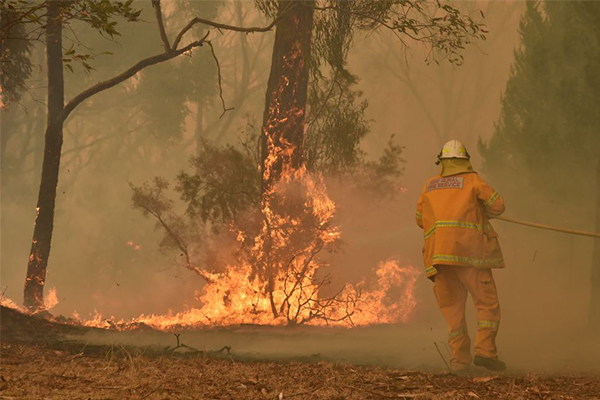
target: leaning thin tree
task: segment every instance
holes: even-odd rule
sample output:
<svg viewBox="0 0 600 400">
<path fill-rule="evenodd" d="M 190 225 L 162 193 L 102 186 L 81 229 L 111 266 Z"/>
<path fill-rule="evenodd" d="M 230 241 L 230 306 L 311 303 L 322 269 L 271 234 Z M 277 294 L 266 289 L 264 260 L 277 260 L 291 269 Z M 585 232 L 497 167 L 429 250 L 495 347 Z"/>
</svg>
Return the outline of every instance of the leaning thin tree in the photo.
<svg viewBox="0 0 600 400">
<path fill-rule="evenodd" d="M 47 121 L 41 182 L 36 210 L 35 224 L 24 289 L 24 305 L 33 311 L 43 309 L 43 291 L 50 252 L 54 221 L 54 214 L 63 139 L 63 126 L 67 118 L 76 107 L 89 98 L 101 92 L 111 88 L 129 79 L 145 68 L 177 57 L 205 44 L 211 46 L 208 30 L 205 36 L 184 46 L 180 46 L 185 36 L 195 24 L 202 24 L 219 29 L 250 33 L 255 32 L 265 32 L 271 30 L 275 24 L 276 20 L 264 27 L 240 27 L 223 24 L 199 18 L 195 18 L 182 28 L 171 43 L 165 29 L 161 8 L 160 0 L 152 0 L 158 27 L 164 49 L 162 53 L 141 60 L 122 73 L 90 87 L 72 98 L 68 103 L 64 104 L 64 82 L 63 71 L 64 67 L 62 43 L 62 29 L 67 17 L 73 15 L 73 8 L 86 2 L 48 1 L 44 4 L 46 11 L 46 23 L 45 28 L 46 40 L 48 91 Z M 131 1 L 123 3 L 119 2 L 112 3 L 96 2 L 87 3 L 94 6 L 86 10 L 83 18 L 89 18 L 90 12 L 97 12 L 104 7 L 111 7 L 108 13 L 104 13 L 100 26 L 95 26 L 96 21 L 92 19 L 92 26 L 97 29 L 114 30 L 114 24 L 107 19 L 112 15 L 126 15 L 131 20 L 136 20 L 135 10 L 130 8 Z M 35 4 L 36 9 L 40 8 L 40 4 Z"/>
</svg>

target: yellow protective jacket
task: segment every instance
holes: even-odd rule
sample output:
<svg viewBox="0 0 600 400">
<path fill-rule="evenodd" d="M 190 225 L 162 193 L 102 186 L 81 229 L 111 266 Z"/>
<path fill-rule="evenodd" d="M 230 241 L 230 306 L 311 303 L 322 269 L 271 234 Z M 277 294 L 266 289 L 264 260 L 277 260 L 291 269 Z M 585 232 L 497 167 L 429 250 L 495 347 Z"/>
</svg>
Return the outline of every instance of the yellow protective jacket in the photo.
<svg viewBox="0 0 600 400">
<path fill-rule="evenodd" d="M 436 265 L 451 265 L 484 268 L 501 268 L 505 266 L 497 235 L 488 219 L 501 214 L 505 211 L 503 198 L 484 182 L 475 171 L 447 176 L 437 175 L 426 182 L 418 202 L 416 216 L 417 223 L 424 231 L 424 241 L 423 254 L 427 277 L 431 277 L 437 273 Z"/>
</svg>

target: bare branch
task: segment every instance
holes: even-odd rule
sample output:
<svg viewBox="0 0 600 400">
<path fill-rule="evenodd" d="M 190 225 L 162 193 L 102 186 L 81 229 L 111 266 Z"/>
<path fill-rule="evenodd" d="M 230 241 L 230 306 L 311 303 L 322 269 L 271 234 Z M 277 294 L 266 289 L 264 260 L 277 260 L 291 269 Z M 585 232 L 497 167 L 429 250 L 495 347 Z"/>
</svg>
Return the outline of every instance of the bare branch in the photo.
<svg viewBox="0 0 600 400">
<path fill-rule="evenodd" d="M 290 7 L 289 9 L 282 13 L 268 25 L 264 27 L 243 27 L 225 24 L 204 19 L 197 17 L 191 20 L 178 34 L 173 44 L 173 49 L 176 49 L 185 34 L 196 24 L 203 24 L 222 30 L 228 30 L 238 32 L 250 33 L 261 32 L 266 32 L 272 30 L 275 26 L 277 22 L 290 12 L 293 7 Z"/>
<path fill-rule="evenodd" d="M 222 103 L 223 111 L 219 118 L 222 118 L 223 116 L 226 112 L 234 109 L 233 107 L 229 108 L 226 107 L 225 101 L 223 97 L 222 80 L 221 70 L 219 61 L 215 53 L 214 48 L 210 40 L 206 42 L 209 45 L 213 59 L 214 59 L 217 67 L 218 76 L 219 96 Z"/>
<path fill-rule="evenodd" d="M 152 6 L 154 7 L 157 21 L 161 37 L 166 53 L 168 53 L 172 50 L 166 33 L 163 20 L 161 7 L 160 0 L 152 0 Z M 173 49 L 177 49 L 175 45 Z"/>
<path fill-rule="evenodd" d="M 213 282 L 212 278 L 204 271 L 192 264 L 188 248 L 188 245 L 185 241 L 170 225 L 163 216 L 162 212 L 144 204 L 138 204 L 137 207 L 146 213 L 155 217 L 160 225 L 161 225 L 168 235 L 173 241 L 179 250 L 181 251 L 185 258 L 185 267 L 189 270 L 197 274 L 209 283 Z"/>
<path fill-rule="evenodd" d="M 193 42 L 180 49 L 177 48 L 181 40 L 187 31 L 196 24 L 200 23 L 222 29 L 248 33 L 257 32 L 265 32 L 271 30 L 275 25 L 289 10 L 287 10 L 275 19 L 268 25 L 264 27 L 241 27 L 218 23 L 200 18 L 195 18 L 188 23 L 177 35 L 172 48 L 169 44 L 164 27 L 160 5 L 160 0 L 153 0 L 153 6 L 155 7 L 159 28 L 165 49 L 164 53 L 149 57 L 140 61 L 124 72 L 112 78 L 99 83 L 83 91 L 69 101 L 57 118 L 53 123 L 62 124 L 73 110 L 81 103 L 90 97 L 98 93 L 113 87 L 127 80 L 146 67 L 160 63 L 174 58 L 204 44 L 209 43 L 214 58 L 219 66 L 211 44 L 207 41 L 208 33 L 201 39 Z M 222 95 L 220 68 L 219 68 L 219 84 L 224 111 L 223 114 L 228 110 L 225 105 Z"/>
<path fill-rule="evenodd" d="M 130 68 L 119 75 L 105 81 L 99 83 L 85 90 L 69 101 L 57 118 L 53 123 L 62 123 L 78 105 L 90 97 L 98 93 L 113 87 L 132 77 L 138 72 L 147 67 L 153 65 L 172 59 L 195 48 L 203 45 L 206 41 L 200 40 L 189 44 L 181 49 L 152 56 L 140 61 Z"/>
</svg>

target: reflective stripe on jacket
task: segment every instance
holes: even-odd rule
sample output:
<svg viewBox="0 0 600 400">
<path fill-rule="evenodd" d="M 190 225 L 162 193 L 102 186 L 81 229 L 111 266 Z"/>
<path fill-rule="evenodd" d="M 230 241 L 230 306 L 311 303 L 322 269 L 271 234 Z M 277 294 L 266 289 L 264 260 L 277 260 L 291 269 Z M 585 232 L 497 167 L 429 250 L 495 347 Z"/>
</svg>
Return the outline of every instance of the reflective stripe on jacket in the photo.
<svg viewBox="0 0 600 400">
<path fill-rule="evenodd" d="M 503 199 L 474 172 L 468 172 L 444 177 L 438 175 L 428 180 L 425 184 L 417 205 L 416 222 L 423 229 L 425 243 L 423 249 L 424 262 L 427 276 L 431 277 L 437 273 L 435 266 L 440 264 L 486 268 L 501 268 L 505 266 L 497 235 L 488 219 L 503 213 L 505 208 Z"/>
</svg>

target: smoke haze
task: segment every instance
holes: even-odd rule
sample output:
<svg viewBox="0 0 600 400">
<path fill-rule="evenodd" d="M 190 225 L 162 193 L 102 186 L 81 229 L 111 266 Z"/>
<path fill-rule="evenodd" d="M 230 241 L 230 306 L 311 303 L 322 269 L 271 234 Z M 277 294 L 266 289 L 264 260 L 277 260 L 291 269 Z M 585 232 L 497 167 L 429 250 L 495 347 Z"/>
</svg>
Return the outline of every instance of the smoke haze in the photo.
<svg viewBox="0 0 600 400">
<path fill-rule="evenodd" d="M 165 314 L 199 306 L 194 293 L 202 288 L 203 280 L 183 268 L 178 254 L 161 254 L 158 244 L 162 236 L 153 222 L 131 208 L 131 183 L 139 184 L 159 174 L 170 181 L 182 170 L 189 170 L 188 158 L 196 153 L 195 139 L 200 136 L 220 144 L 235 143 L 249 122 L 262 119 L 273 33 L 245 36 L 246 50 L 242 49 L 242 34 L 227 33 L 214 44 L 223 65 L 224 99 L 236 107 L 236 112 L 219 119 L 221 105 L 217 100 L 195 99 L 192 94 L 183 100 L 172 100 L 186 83 L 174 84 L 160 78 L 209 57 L 203 48 L 190 59 L 152 68 L 150 81 L 137 80 L 88 102 L 67 121 L 53 237 L 46 287 L 57 289 L 59 303 L 51 312 L 71 316 L 75 310 L 83 317 L 98 313 L 127 319 L 143 314 Z M 519 41 L 518 29 L 525 2 L 465 1 L 455 3 L 468 10 L 483 10 L 490 33 L 487 39 L 464 51 L 464 65 L 458 67 L 445 63 L 426 65 L 423 49 L 416 45 L 406 48 L 388 32 L 356 36 L 347 67 L 361 79 L 358 86 L 369 105 L 367 111 L 371 132 L 361 144 L 369 159 L 379 158 L 391 135 L 404 148 L 405 170 L 401 180 L 402 189 L 395 198 L 374 200 L 364 193 L 349 193 L 344 183 L 331 179 L 330 194 L 338 206 L 337 220 L 345 244 L 340 252 L 327 256 L 334 274 L 334 285 L 361 280 L 381 261 L 396 258 L 403 264 L 422 268 L 422 233 L 414 221 L 415 206 L 424 181 L 438 171 L 434 163 L 442 143 L 453 138 L 465 142 L 476 170 L 483 164 L 477 149 L 477 139 L 489 140 L 499 116 L 501 99 Z M 576 368 L 599 372 L 593 361 L 600 359 L 600 343 L 586 334 L 593 240 L 495 222 L 508 268 L 494 272 L 503 311 L 498 343 L 501 357 L 518 369 Z M 417 306 L 411 324 L 324 332 L 307 328 L 308 334 L 271 335 L 268 331 L 245 334 L 210 331 L 189 334 L 186 343 L 201 349 L 229 345 L 241 352 L 268 353 L 293 356 L 318 353 L 334 359 L 409 367 L 438 366 L 441 362 L 432 342 L 445 342 L 447 329 L 433 297 L 432 283 L 422 275 L 417 282 Z M 21 302 L 36 204 L 43 142 L 43 106 L 27 99 L 27 114 L 18 106 L 2 112 L 3 153 L 1 192 L 1 283 L 5 296 Z M 91 46 L 96 51 L 111 51 L 115 55 L 102 57 L 90 76 L 80 71 L 66 76 L 68 95 L 113 73 L 110 59 L 117 59 L 120 68 L 140 56 L 160 51 L 160 41 L 151 23 L 144 23 L 138 35 L 132 27 L 125 30 L 119 44 L 96 38 Z M 163 124 L 151 126 L 133 112 L 132 104 L 142 96 L 153 95 L 162 102 L 153 110 L 141 110 Z M 248 51 L 253 64 L 244 93 L 240 93 L 242 51 Z M 240 2 L 246 25 L 265 23 L 251 2 Z M 506 198 L 508 215 L 530 220 L 518 210 L 530 194 Z M 549 202 L 540 207 L 537 219 L 555 221 L 561 204 Z M 235 3 L 227 2 L 216 10 L 215 20 L 236 20 Z M 148 334 L 148 343 L 172 343 L 168 334 Z M 590 203 L 590 226 L 569 226 L 573 219 L 561 218 L 568 228 L 593 230 L 593 208 Z M 168 141 L 168 128 L 183 128 L 181 138 Z M 34 74 L 32 87 L 44 87 L 44 72 Z M 512 182 L 487 182 L 500 193 Z M 33 56 L 43 65 L 43 53 L 39 45 Z M 469 310 L 469 330 L 474 333 L 474 312 Z M 151 8 L 146 6 L 142 18 L 152 22 Z M 37 99 L 44 99 L 43 88 L 32 91 Z M 197 114 L 198 104 L 209 104 L 203 114 Z M 186 113 L 168 105 L 173 103 L 186 107 Z M 104 334 L 95 341 L 114 340 Z M 180 23 L 175 14 L 169 19 Z"/>
</svg>

